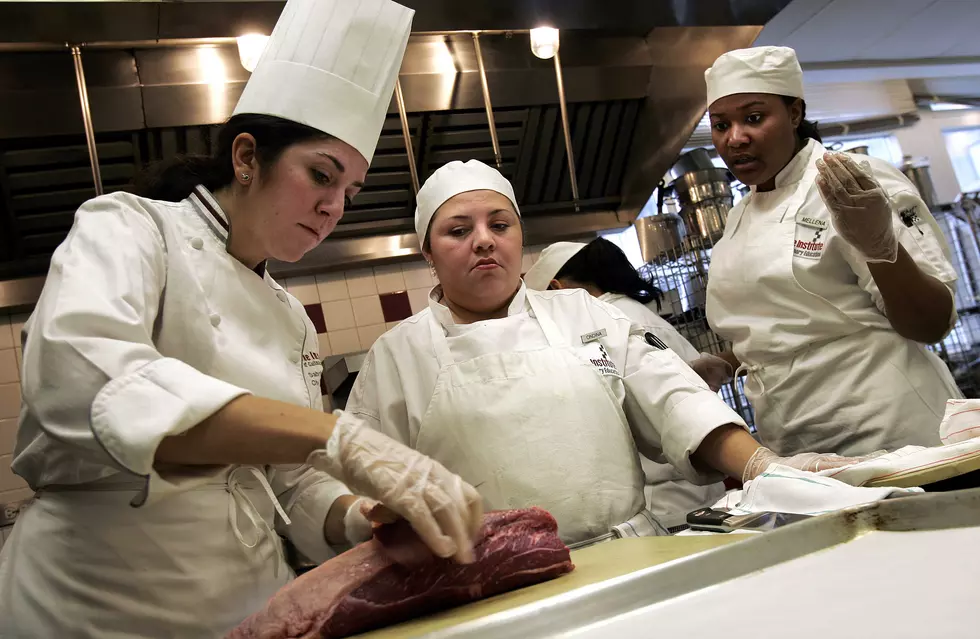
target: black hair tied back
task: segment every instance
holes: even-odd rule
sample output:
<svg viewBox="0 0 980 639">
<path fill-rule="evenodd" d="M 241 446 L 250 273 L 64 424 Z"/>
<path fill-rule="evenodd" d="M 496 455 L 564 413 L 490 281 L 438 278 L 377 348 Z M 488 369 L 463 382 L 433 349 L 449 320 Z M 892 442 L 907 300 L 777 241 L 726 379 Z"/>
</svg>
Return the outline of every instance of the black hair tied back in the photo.
<svg viewBox="0 0 980 639">
<path fill-rule="evenodd" d="M 240 114 L 231 117 L 219 130 L 211 155 L 184 154 L 152 164 L 135 179 L 132 191 L 139 196 L 157 200 L 177 202 L 187 198 L 198 183 L 213 191 L 231 184 L 235 179 L 232 160 L 232 147 L 235 139 L 242 133 L 252 134 L 256 141 L 256 158 L 260 165 L 272 167 L 285 149 L 294 144 L 321 138 L 329 139 L 331 136 L 311 127 L 278 117 L 258 114 Z"/>
<path fill-rule="evenodd" d="M 640 275 L 630 262 L 623 251 L 615 244 L 603 238 L 597 238 L 569 259 L 554 277 L 559 280 L 566 278 L 580 284 L 593 285 L 605 293 L 623 294 L 645 305 L 656 300 L 658 311 L 663 294 L 661 290 Z"/>
</svg>

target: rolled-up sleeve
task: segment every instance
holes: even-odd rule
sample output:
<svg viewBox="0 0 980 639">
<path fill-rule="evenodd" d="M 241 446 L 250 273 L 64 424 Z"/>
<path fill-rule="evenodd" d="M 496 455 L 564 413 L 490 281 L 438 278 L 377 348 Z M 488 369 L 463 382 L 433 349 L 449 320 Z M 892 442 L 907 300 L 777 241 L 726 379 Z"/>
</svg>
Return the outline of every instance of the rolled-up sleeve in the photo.
<svg viewBox="0 0 980 639">
<path fill-rule="evenodd" d="M 337 498 L 353 493 L 342 483 L 325 473 L 303 466 L 280 466 L 272 468 L 270 482 L 291 523 L 287 525 L 277 517 L 277 531 L 288 538 L 306 558 L 317 563 L 322 563 L 337 553 L 327 542 L 325 536 L 325 523 L 330 509 Z"/>
<path fill-rule="evenodd" d="M 180 360 L 163 356 L 153 345 L 153 330 L 167 278 L 166 248 L 162 235 L 149 213 L 124 198 L 108 196 L 88 202 L 79 209 L 70 235 L 54 254 L 45 286 L 30 321 L 23 354 L 23 393 L 25 404 L 48 436 L 74 448 L 82 458 L 148 478 L 147 491 L 136 503 L 174 488 L 154 470 L 155 451 L 163 438 L 183 433 L 247 391 L 207 375 Z"/>
<path fill-rule="evenodd" d="M 624 409 L 641 453 L 656 460 L 659 452 L 691 482 L 702 485 L 718 481 L 724 477 L 719 473 L 694 467 L 691 456 L 709 433 L 722 426 L 733 424 L 746 428 L 744 421 L 715 393 L 711 391 L 700 377 L 672 351 L 655 348 L 644 339 L 643 330 L 634 326 L 629 338 L 624 382 L 626 389 Z"/>
</svg>

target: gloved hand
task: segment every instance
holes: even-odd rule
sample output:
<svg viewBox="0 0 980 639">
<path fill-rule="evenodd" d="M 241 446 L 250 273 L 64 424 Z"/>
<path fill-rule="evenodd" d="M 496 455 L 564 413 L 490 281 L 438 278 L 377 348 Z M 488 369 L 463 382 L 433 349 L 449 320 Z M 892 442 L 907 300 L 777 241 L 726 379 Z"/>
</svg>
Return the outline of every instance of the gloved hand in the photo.
<svg viewBox="0 0 980 639">
<path fill-rule="evenodd" d="M 777 463 L 804 471 L 814 472 L 856 464 L 876 456 L 876 454 L 858 457 L 843 457 L 835 454 L 803 453 L 788 457 L 780 457 L 768 448 L 759 447 L 753 454 L 745 465 L 742 476 L 742 482 L 745 483 L 755 478 L 761 474 L 773 463 Z"/>
<path fill-rule="evenodd" d="M 831 213 L 834 226 L 838 233 L 861 253 L 868 262 L 886 262 L 893 263 L 897 260 L 899 243 L 893 229 L 893 212 L 887 195 L 874 177 L 868 161 L 857 162 L 845 153 L 826 153 L 817 163 L 818 175 L 816 182 L 825 203 Z"/>
<path fill-rule="evenodd" d="M 367 427 L 360 420 L 341 412 L 325 448 L 311 454 L 306 463 L 342 481 L 355 493 L 377 499 L 391 510 L 408 520 L 418 535 L 435 554 L 441 557 L 452 557 L 461 564 L 473 561 L 472 540 L 482 524 L 482 499 L 476 490 L 437 462 Z M 361 525 L 352 521 L 354 527 Z"/>
<path fill-rule="evenodd" d="M 707 353 L 701 353 L 699 358 L 689 363 L 690 367 L 706 382 L 712 391 L 717 392 L 726 384 L 732 381 L 734 372 L 730 364 L 723 359 L 714 355 Z"/>
</svg>

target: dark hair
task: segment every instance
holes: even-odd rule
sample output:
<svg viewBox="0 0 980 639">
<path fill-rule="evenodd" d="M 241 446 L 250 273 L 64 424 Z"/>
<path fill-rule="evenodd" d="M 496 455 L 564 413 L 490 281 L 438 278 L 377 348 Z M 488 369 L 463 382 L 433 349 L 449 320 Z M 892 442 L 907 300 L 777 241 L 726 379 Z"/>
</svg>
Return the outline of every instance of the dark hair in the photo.
<svg viewBox="0 0 980 639">
<path fill-rule="evenodd" d="M 219 130 L 211 155 L 184 154 L 152 164 L 136 178 L 132 189 L 135 194 L 151 199 L 178 202 L 188 197 L 196 185 L 201 184 L 212 191 L 231 184 L 234 179 L 232 159 L 232 145 L 237 136 L 243 133 L 250 133 L 256 139 L 256 159 L 260 165 L 272 167 L 285 149 L 294 144 L 318 138 L 331 139 L 329 135 L 308 126 L 274 116 L 255 114 L 239 114 L 231 117 Z"/>
<path fill-rule="evenodd" d="M 556 275 L 555 279 L 568 278 L 576 283 L 594 285 L 604 292 L 622 294 L 644 304 L 656 301 L 659 311 L 662 295 L 662 291 L 640 275 L 630 262 L 623 251 L 615 244 L 603 238 L 597 238 L 588 244 L 565 263 Z"/>
<path fill-rule="evenodd" d="M 797 98 L 790 96 L 780 96 L 788 108 L 791 107 L 795 101 L 799 100 L 801 107 L 801 120 L 796 130 L 797 135 L 800 141 L 805 143 L 809 139 L 813 139 L 822 144 L 822 137 L 819 132 L 817 122 L 806 119 L 806 102 L 801 98 Z"/>
</svg>

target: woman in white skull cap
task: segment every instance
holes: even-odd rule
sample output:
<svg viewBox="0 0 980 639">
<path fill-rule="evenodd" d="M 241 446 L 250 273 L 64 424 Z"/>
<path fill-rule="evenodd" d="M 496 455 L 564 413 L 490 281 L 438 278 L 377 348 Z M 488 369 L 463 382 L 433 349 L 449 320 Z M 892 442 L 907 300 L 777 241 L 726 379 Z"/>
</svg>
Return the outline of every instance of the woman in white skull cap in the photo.
<svg viewBox="0 0 980 639">
<path fill-rule="evenodd" d="M 538 259 L 523 277 L 527 288 L 540 291 L 582 288 L 601 301 L 611 304 L 621 311 L 634 323 L 645 328 L 683 360 L 716 392 L 732 378 L 732 368 L 726 361 L 711 354 L 702 354 L 669 323 L 658 315 L 662 293 L 657 287 L 640 275 L 620 248 L 606 238 L 597 238 L 588 243 L 574 242 L 558 242 L 545 248 Z M 647 508 L 669 529 L 684 525 L 688 513 L 698 508 L 712 505 L 725 493 L 724 485 L 719 482 L 701 486 L 690 483 L 669 464 L 658 463 L 642 455 L 640 459 L 645 479 L 644 490 Z"/>
<path fill-rule="evenodd" d="M 895 168 L 879 159 L 825 152 L 815 126 L 805 119 L 803 75 L 794 51 L 785 47 L 760 47 L 726 52 L 706 71 L 707 97 L 714 146 L 734 175 L 752 190 L 729 214 L 723 238 L 713 250 L 707 292 L 707 316 L 712 329 L 733 344 L 732 364 L 747 372 L 746 393 L 755 410 L 757 429 L 763 444 L 784 455 L 816 450 L 856 456 L 907 445 L 940 445 L 938 429 L 947 399 L 961 396 L 943 362 L 922 345 L 942 340 L 957 320 L 952 294 L 956 277 L 943 236 L 913 185 Z"/>
<path fill-rule="evenodd" d="M 664 456 L 691 481 L 709 484 L 727 474 L 751 479 L 775 458 L 747 433 L 743 422 L 680 358 L 615 308 L 578 289 L 539 292 L 526 288 L 521 278 L 523 235 L 519 209 L 511 183 L 494 169 L 474 160 L 448 163 L 430 176 L 418 193 L 415 223 L 419 241 L 440 282 L 430 293 L 428 308 L 407 319 L 377 341 L 365 359 L 349 398 L 347 411 L 383 433 L 441 462 L 479 490 L 488 509 L 539 505 L 557 517 L 560 535 L 568 543 L 587 543 L 617 535 L 656 534 L 663 531 L 644 508 L 643 477 L 636 449 L 655 459 Z M 803 469 L 849 463 L 842 458 L 810 456 L 782 461 Z"/>
<path fill-rule="evenodd" d="M 331 506 L 353 499 L 337 479 L 406 517 L 437 554 L 467 560 L 481 516 L 480 495 L 444 467 L 346 416 L 336 417 L 322 412 L 316 332 L 299 303 L 265 272 L 267 258 L 295 261 L 329 235 L 364 180 L 382 126 L 409 35 L 413 12 L 387 0 L 289 0 L 266 50 L 210 157 L 186 158 L 166 165 L 141 186 L 144 197 L 119 192 L 93 199 L 80 207 L 68 239 L 55 251 L 44 290 L 23 334 L 23 405 L 12 469 L 37 490 L 35 502 L 21 515 L 0 556 L 0 637 L 97 638 L 169 637 L 215 639 L 260 608 L 291 576 L 276 533 L 286 535 L 304 555 L 321 561 L 330 555 L 328 542 L 343 538 L 343 510 Z"/>
</svg>

